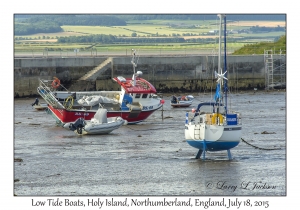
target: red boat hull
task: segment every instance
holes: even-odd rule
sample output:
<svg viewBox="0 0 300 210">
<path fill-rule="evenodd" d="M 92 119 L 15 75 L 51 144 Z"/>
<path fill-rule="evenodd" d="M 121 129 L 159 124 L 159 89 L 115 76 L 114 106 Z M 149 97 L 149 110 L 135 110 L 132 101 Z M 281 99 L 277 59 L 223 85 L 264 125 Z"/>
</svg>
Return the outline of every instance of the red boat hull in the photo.
<svg viewBox="0 0 300 210">
<path fill-rule="evenodd" d="M 70 122 L 74 122 L 79 118 L 83 118 L 86 120 L 91 120 L 94 116 L 96 112 L 96 111 L 73 110 L 59 109 L 53 108 L 52 106 L 48 105 L 49 110 L 58 122 L 59 123 L 64 124 Z M 108 111 L 107 113 L 107 117 L 122 117 L 125 121 L 126 119 L 129 124 L 134 124 L 143 121 L 149 117 L 155 110 L 149 110 L 145 111 L 142 111 L 138 114 L 134 114 L 129 111 Z"/>
</svg>

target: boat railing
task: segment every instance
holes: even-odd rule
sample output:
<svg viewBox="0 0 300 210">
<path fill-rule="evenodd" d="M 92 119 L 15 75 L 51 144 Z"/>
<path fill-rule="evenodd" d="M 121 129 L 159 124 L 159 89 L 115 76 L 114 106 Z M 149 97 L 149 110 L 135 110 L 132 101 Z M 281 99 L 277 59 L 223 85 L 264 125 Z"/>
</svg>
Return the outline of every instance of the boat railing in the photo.
<svg viewBox="0 0 300 210">
<path fill-rule="evenodd" d="M 242 120 L 241 113 L 237 112 L 233 112 L 231 113 L 236 115 L 236 123 L 234 124 L 228 123 L 227 118 L 225 113 L 223 113 L 221 114 L 222 118 L 222 122 L 219 123 L 219 120 L 217 115 L 213 124 L 212 120 L 213 116 L 218 114 L 214 112 L 194 111 L 196 112 L 190 111 L 185 113 L 188 120 L 187 122 L 192 122 L 192 124 L 198 124 L 204 122 L 203 120 L 202 122 L 200 115 L 205 115 L 205 124 L 211 125 L 215 124 L 226 125 L 242 125 Z M 198 117 L 200 118 L 197 120 L 195 120 L 197 116 Z M 228 114 L 227 116 L 229 116 Z"/>
<path fill-rule="evenodd" d="M 235 112 L 237 115 L 237 123 L 238 125 L 242 125 L 242 117 L 240 112 Z"/>
<path fill-rule="evenodd" d="M 41 96 L 47 103 L 48 104 L 55 108 L 64 108 L 64 106 L 58 101 L 53 92 L 51 88 L 46 84 L 50 81 L 46 80 L 40 80 L 39 82 L 39 86 L 37 87 L 37 91 Z"/>
</svg>

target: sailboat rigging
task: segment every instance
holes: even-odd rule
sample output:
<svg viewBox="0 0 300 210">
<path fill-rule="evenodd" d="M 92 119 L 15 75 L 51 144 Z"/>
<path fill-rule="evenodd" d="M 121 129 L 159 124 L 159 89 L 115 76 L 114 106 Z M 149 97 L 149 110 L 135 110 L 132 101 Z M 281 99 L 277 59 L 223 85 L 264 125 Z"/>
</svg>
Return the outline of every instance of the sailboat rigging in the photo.
<svg viewBox="0 0 300 210">
<path fill-rule="evenodd" d="M 203 158 L 205 161 L 205 151 L 216 151 L 227 150 L 228 158 L 232 159 L 230 150 L 238 145 L 241 139 L 242 130 L 242 126 L 239 113 L 235 112 L 228 113 L 227 104 L 227 96 L 228 88 L 227 84 L 228 80 L 227 76 L 226 49 L 226 15 L 218 15 L 220 19 L 219 40 L 218 69 L 218 73 L 215 71 L 215 76 L 217 80 L 216 92 L 214 98 L 215 101 L 200 103 L 195 111 L 194 116 L 189 123 L 189 112 L 186 113 L 185 132 L 185 139 L 189 145 L 198 149 L 199 150 L 195 159 L 199 159 L 203 153 Z M 222 19 L 224 19 L 224 73 L 222 72 L 221 65 L 221 49 L 222 27 Z M 202 109 L 206 106 L 213 107 L 207 112 Z"/>
</svg>

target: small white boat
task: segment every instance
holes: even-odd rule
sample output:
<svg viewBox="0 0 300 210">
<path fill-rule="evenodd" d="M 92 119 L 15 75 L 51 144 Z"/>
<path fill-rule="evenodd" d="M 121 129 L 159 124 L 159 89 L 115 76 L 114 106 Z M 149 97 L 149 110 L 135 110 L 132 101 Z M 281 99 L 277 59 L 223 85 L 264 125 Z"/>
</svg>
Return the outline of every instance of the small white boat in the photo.
<svg viewBox="0 0 300 210">
<path fill-rule="evenodd" d="M 32 106 L 37 110 L 40 111 L 44 110 L 48 108 L 48 105 L 46 104 L 40 104 Z"/>
<path fill-rule="evenodd" d="M 36 98 L 34 102 L 31 104 L 35 109 L 39 111 L 44 110 L 48 108 L 48 104 L 44 103 L 40 103 L 38 98 Z"/>
<path fill-rule="evenodd" d="M 194 99 L 195 98 L 191 95 L 179 97 L 176 97 L 173 95 L 170 103 L 172 107 L 189 107 L 192 103 Z"/>
<path fill-rule="evenodd" d="M 63 126 L 64 128 L 69 129 L 73 131 L 79 135 L 94 134 L 107 134 L 120 127 L 127 124 L 127 121 L 120 117 L 111 117 L 107 118 L 107 110 L 102 108 L 99 108 L 94 116 L 91 120 L 84 120 L 83 118 L 79 118 L 73 123 L 67 123 Z"/>
</svg>

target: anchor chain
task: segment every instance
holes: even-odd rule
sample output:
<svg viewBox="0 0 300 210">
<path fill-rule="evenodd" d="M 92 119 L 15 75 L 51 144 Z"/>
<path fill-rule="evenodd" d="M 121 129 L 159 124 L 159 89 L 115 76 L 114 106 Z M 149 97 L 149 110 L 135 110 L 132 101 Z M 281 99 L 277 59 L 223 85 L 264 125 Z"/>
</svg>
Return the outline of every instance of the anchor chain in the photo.
<svg viewBox="0 0 300 210">
<path fill-rule="evenodd" d="M 281 148 L 272 148 L 274 149 L 268 148 L 262 148 L 251 144 L 246 141 L 242 138 L 241 139 L 242 141 L 247 144 L 255 148 L 255 149 L 266 150 L 281 150 Z"/>
</svg>

